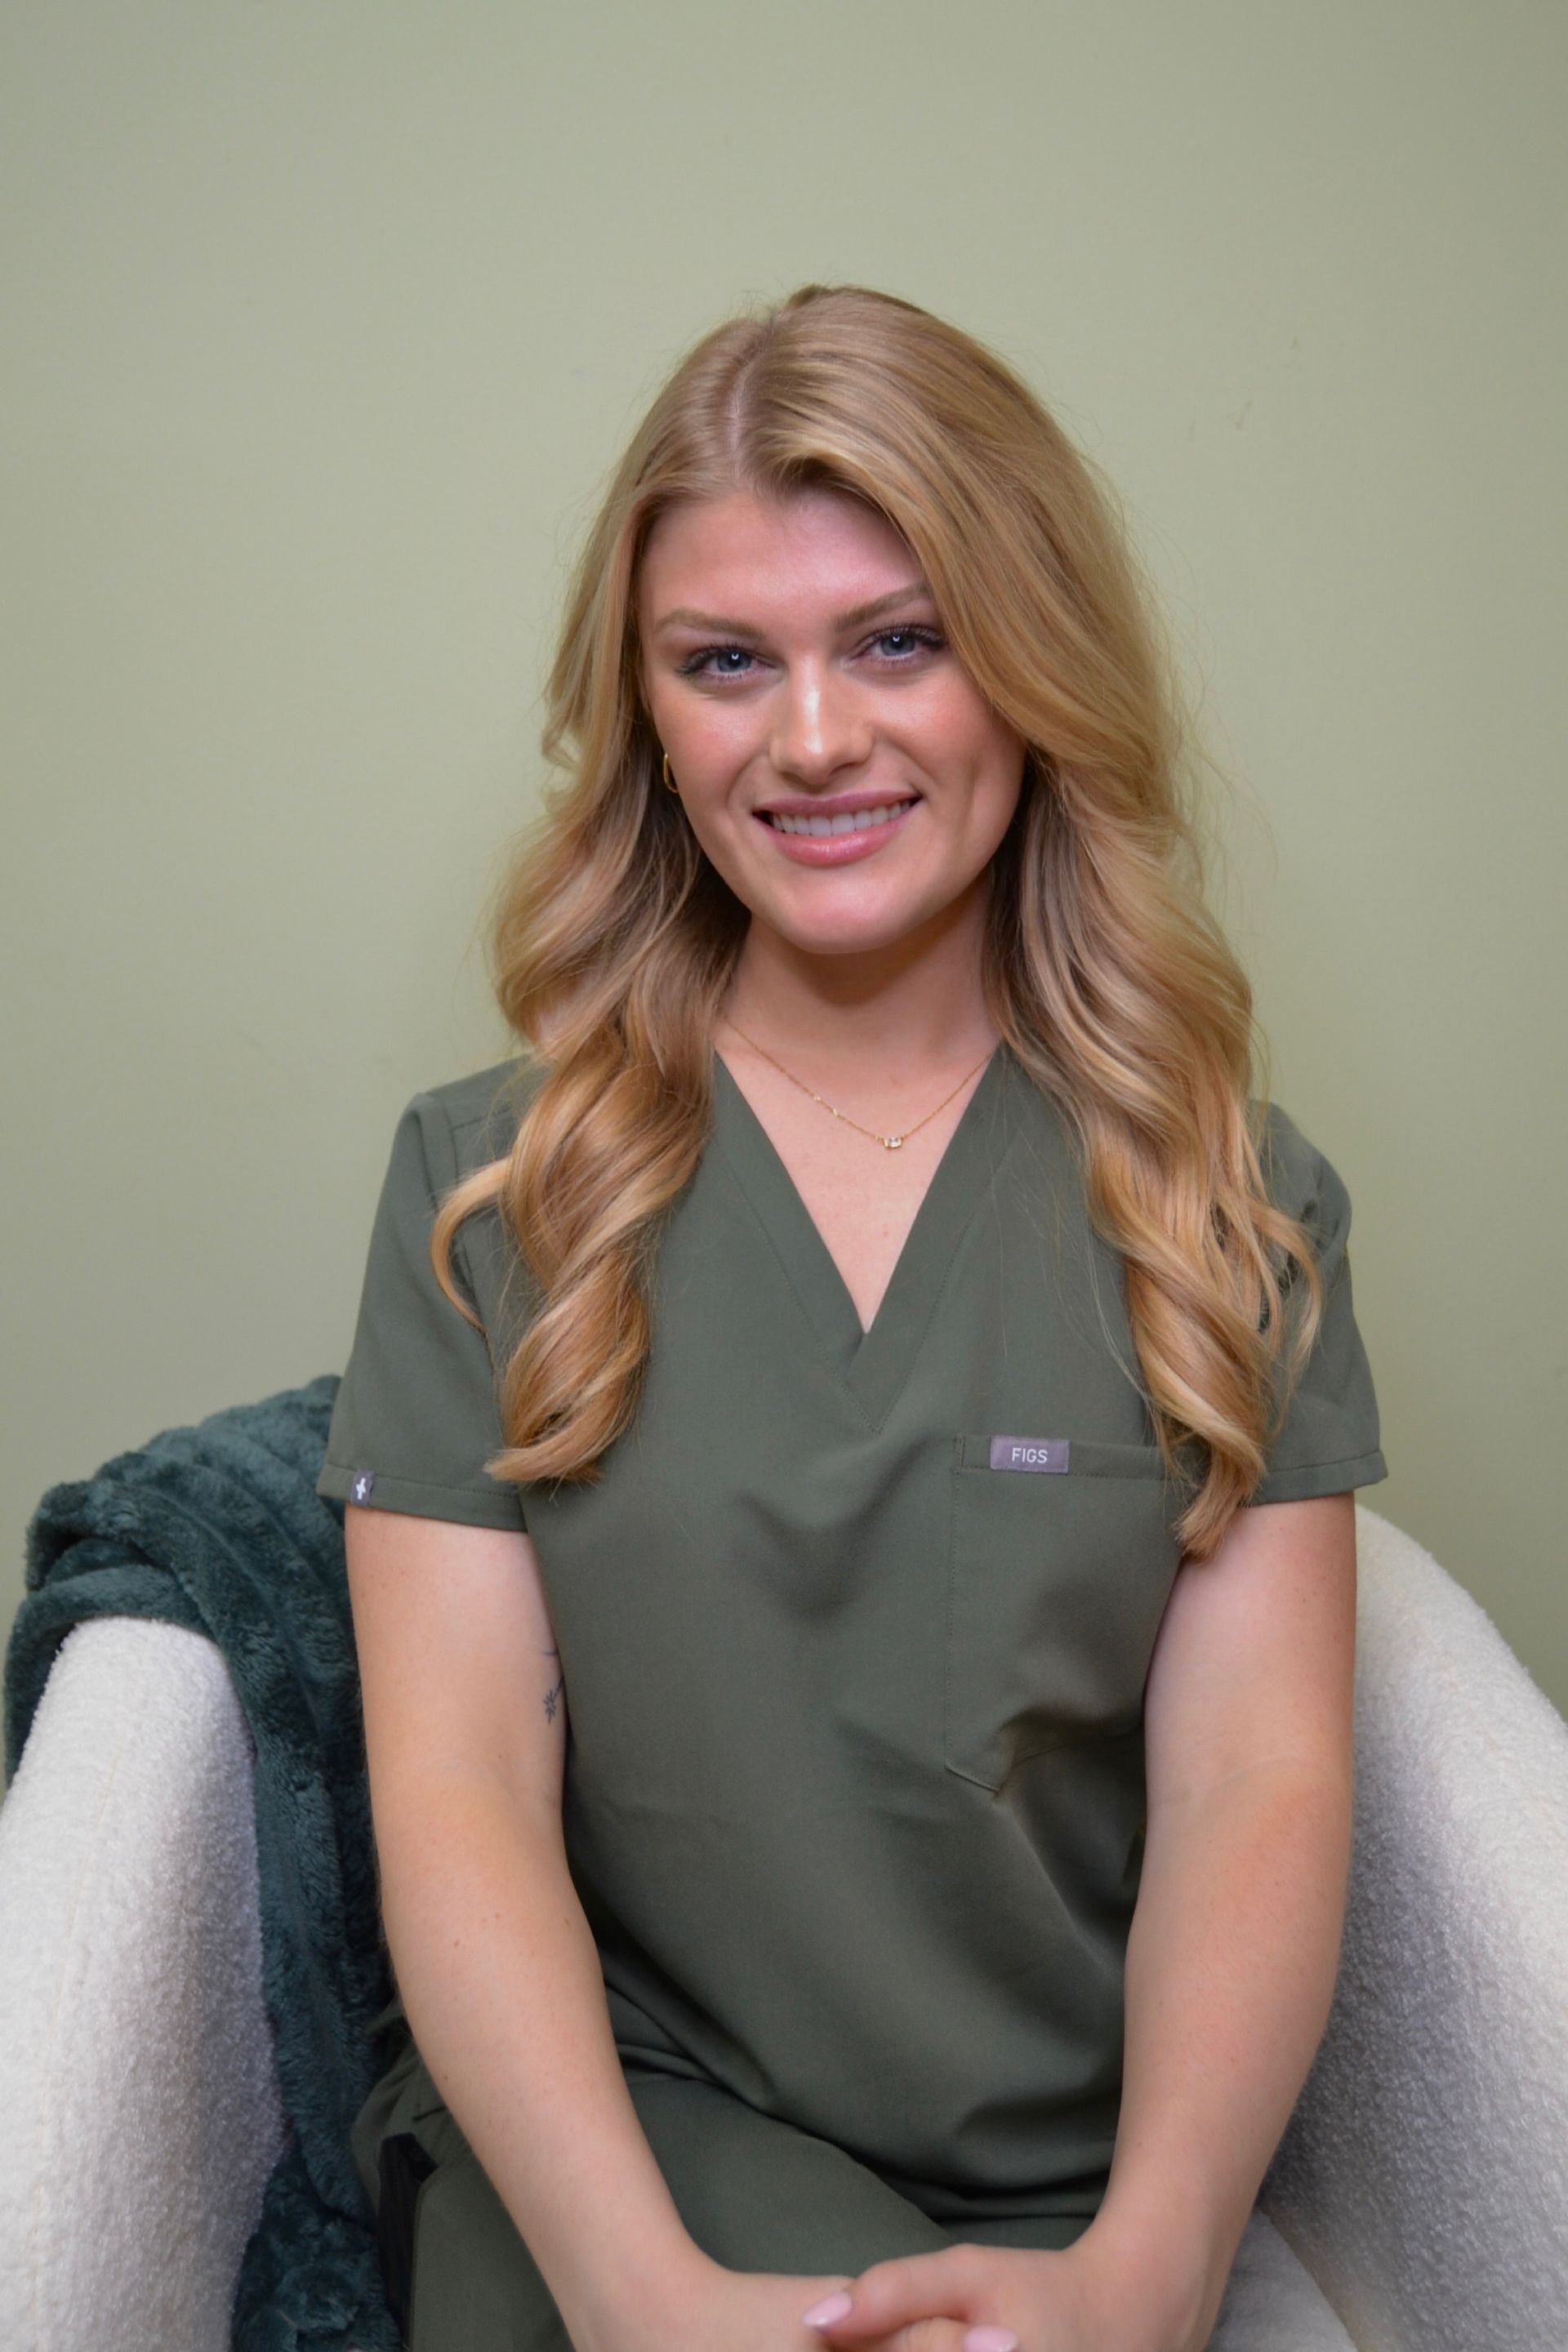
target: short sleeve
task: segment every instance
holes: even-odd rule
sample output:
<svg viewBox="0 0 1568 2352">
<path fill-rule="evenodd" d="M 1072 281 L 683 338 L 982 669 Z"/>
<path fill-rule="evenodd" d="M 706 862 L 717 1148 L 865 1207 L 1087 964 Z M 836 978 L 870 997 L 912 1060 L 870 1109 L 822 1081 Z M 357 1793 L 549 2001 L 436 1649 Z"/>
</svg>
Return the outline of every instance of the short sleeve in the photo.
<svg viewBox="0 0 1568 2352">
<path fill-rule="evenodd" d="M 351 1356 L 336 1395 L 316 1493 L 325 1497 L 479 1526 L 523 1531 L 525 1523 L 517 1484 L 491 1477 L 483 1464 L 503 1448 L 491 1349 L 486 1331 L 468 1323 L 443 1292 L 430 1263 L 429 1241 L 437 1202 L 460 1174 L 452 1128 L 441 1103 L 429 1092 L 416 1096 L 401 1114 L 374 1218 Z M 458 1292 L 479 1311 L 465 1245 L 466 1222 L 453 1237 L 452 1273 Z"/>
<path fill-rule="evenodd" d="M 1311 1145 L 1285 1111 L 1270 1104 L 1262 1154 L 1271 1199 L 1302 1221 L 1313 1242 L 1324 1294 L 1322 1317 L 1317 1336 L 1268 1451 L 1267 1472 L 1249 1498 L 1253 1503 L 1303 1499 L 1375 1484 L 1388 1475 L 1381 1446 L 1379 1412 L 1368 1357 L 1354 1317 L 1348 1244 L 1352 1208 L 1344 1183 L 1327 1158 Z M 1299 1282 L 1287 1290 L 1288 1316 L 1296 1296 L 1305 1296 L 1305 1285 Z"/>
</svg>

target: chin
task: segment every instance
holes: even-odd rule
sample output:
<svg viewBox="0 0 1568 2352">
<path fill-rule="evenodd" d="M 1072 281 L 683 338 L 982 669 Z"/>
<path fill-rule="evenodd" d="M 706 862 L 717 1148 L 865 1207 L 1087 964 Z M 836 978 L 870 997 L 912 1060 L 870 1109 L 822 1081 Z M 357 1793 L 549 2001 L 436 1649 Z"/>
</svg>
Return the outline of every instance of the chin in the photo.
<svg viewBox="0 0 1568 2352">
<path fill-rule="evenodd" d="M 896 945 L 919 929 L 930 919 L 929 909 L 913 907 L 900 913 L 891 913 L 880 919 L 865 919 L 808 928 L 758 908 L 752 911 L 800 952 L 826 956 L 838 956 L 877 952 Z"/>
</svg>

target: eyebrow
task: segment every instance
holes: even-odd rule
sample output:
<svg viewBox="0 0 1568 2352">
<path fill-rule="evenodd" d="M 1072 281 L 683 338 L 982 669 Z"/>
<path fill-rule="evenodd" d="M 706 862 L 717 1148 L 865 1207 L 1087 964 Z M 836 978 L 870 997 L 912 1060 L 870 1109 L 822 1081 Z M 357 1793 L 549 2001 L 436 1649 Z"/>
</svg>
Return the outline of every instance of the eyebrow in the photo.
<svg viewBox="0 0 1568 2352">
<path fill-rule="evenodd" d="M 927 583 L 918 579 L 883 595 L 836 615 L 833 625 L 836 631 L 846 631 L 880 614 L 890 608 L 920 597 L 934 603 Z M 714 631 L 739 639 L 757 640 L 765 634 L 750 624 L 705 614 L 681 606 L 663 614 L 654 625 L 654 634 L 677 625 Z"/>
</svg>

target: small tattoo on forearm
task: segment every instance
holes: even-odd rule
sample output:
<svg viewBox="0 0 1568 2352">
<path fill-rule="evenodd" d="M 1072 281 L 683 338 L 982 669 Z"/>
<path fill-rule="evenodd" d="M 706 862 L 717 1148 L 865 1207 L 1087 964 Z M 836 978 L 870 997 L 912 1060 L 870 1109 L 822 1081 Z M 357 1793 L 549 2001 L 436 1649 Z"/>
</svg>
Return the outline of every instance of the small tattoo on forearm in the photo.
<svg viewBox="0 0 1568 2352">
<path fill-rule="evenodd" d="M 553 1687 L 545 1693 L 543 1704 L 547 1721 L 554 1720 L 561 1694 L 564 1687 L 563 1676 L 557 1680 Z M 559 1648 L 550 1647 L 544 1650 L 543 1654 L 559 1659 Z"/>
</svg>

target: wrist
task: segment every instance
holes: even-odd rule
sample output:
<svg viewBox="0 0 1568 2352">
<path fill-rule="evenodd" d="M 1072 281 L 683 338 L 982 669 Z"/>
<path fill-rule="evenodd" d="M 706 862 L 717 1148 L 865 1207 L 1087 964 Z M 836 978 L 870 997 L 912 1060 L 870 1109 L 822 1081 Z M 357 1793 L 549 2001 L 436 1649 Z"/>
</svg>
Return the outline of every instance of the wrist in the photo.
<svg viewBox="0 0 1568 2352">
<path fill-rule="evenodd" d="M 700 2298 L 722 2269 L 679 2226 L 674 2230 L 633 2246 L 622 2241 L 615 2262 L 597 2256 L 591 2273 L 553 2292 L 564 2327 L 576 2352 L 605 2352 L 624 2342 L 634 2322 L 645 2321 L 651 2308 L 669 2315 L 679 2325 L 679 2314 Z"/>
<path fill-rule="evenodd" d="M 1124 2208 L 1102 2209 L 1070 2249 L 1084 2269 L 1103 2280 L 1108 2307 L 1134 2320 L 1138 2334 L 1116 2338 L 1141 2352 L 1205 2352 L 1223 2284 L 1215 2280 L 1215 2264 L 1198 2238 L 1180 2240 L 1133 2222 Z"/>
</svg>

